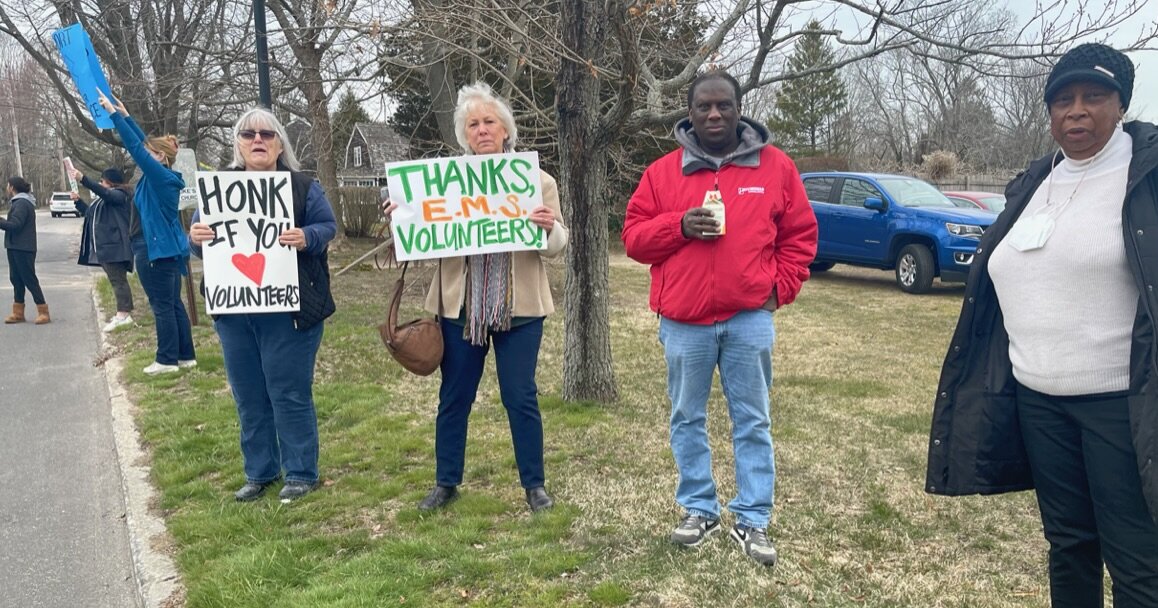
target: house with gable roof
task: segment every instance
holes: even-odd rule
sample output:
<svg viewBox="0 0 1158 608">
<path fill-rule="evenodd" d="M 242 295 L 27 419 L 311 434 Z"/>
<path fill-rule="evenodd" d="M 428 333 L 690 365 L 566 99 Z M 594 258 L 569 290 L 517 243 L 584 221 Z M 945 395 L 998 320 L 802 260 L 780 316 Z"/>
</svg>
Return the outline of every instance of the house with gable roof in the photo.
<svg viewBox="0 0 1158 608">
<path fill-rule="evenodd" d="M 338 179 L 340 186 L 382 187 L 386 185 L 385 163 L 408 159 L 410 157 L 408 141 L 388 125 L 376 123 L 355 123 L 346 147 L 344 162 L 339 164 Z"/>
</svg>

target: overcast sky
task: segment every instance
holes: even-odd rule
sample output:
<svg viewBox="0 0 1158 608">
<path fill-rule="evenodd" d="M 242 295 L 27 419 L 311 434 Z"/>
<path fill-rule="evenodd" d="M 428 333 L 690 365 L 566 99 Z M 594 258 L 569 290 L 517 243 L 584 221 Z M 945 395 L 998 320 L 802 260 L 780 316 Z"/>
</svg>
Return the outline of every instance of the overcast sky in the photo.
<svg viewBox="0 0 1158 608">
<path fill-rule="evenodd" d="M 1128 53 L 1136 67 L 1135 82 L 1131 104 L 1128 114 L 1129 118 L 1137 118 L 1153 123 L 1158 123 L 1158 49 Z M 1158 2 L 1149 0 L 1148 5 L 1132 17 L 1116 32 L 1108 38 L 1104 35 L 1089 42 L 1103 42 L 1120 48 L 1132 44 L 1142 31 L 1153 31 L 1158 23 Z M 1034 3 L 1027 0 L 1010 0 L 1006 6 L 1023 19 L 1028 19 L 1032 12 Z M 1067 21 L 1073 20 L 1076 9 L 1072 0 L 1066 3 L 1071 6 L 1058 7 L 1058 15 Z M 1158 48 L 1158 41 L 1154 41 L 1150 46 Z"/>
</svg>

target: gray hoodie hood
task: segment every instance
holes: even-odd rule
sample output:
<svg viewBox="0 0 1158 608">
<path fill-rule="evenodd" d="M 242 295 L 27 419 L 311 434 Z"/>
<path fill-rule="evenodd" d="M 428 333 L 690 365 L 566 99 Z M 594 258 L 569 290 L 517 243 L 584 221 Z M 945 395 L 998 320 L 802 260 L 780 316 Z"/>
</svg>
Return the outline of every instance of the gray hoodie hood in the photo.
<svg viewBox="0 0 1158 608">
<path fill-rule="evenodd" d="M 745 117 L 741 117 L 738 124 L 739 144 L 736 150 L 723 158 L 713 157 L 703 150 L 694 131 L 690 118 L 684 118 L 677 123 L 674 130 L 675 139 L 682 147 L 682 174 L 688 175 L 702 169 L 717 170 L 727 164 L 749 167 L 759 166 L 759 156 L 760 150 L 771 143 L 770 133 L 762 124 Z"/>
<path fill-rule="evenodd" d="M 35 208 L 36 204 L 35 198 L 29 193 L 16 193 L 10 200 L 14 202 L 18 199 L 26 200 L 34 206 Z"/>
</svg>

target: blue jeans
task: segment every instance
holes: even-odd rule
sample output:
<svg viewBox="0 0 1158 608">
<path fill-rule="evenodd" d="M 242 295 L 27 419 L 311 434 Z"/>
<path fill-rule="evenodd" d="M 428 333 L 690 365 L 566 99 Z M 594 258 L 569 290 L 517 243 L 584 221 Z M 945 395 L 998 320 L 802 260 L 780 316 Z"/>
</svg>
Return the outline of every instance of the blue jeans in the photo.
<svg viewBox="0 0 1158 608">
<path fill-rule="evenodd" d="M 286 480 L 314 484 L 318 479 L 318 427 L 312 389 L 316 356 L 322 338 L 324 324 L 320 323 L 304 331 L 295 330 L 291 313 L 220 314 L 214 323 L 221 342 L 227 375 L 237 407 L 240 423 L 240 442 L 247 481 L 262 484 L 277 479 L 284 469 Z"/>
<path fill-rule="evenodd" d="M 535 380 L 537 361 L 543 330 L 543 318 L 513 327 L 507 331 L 492 333 L 490 339 L 494 346 L 501 399 L 507 413 L 521 485 L 527 489 L 544 486 L 543 433 Z M 441 324 L 444 347 L 441 374 L 440 400 L 436 421 L 436 484 L 443 486 L 458 486 L 463 477 L 468 420 L 477 392 L 489 346 L 475 346 L 463 337 L 463 327 L 442 319 Z"/>
<path fill-rule="evenodd" d="M 149 261 L 145 241 L 133 240 L 133 246 L 137 275 L 147 296 L 154 317 L 157 342 L 155 362 L 168 365 L 176 365 L 179 360 L 191 360 L 196 359 L 189 318 L 181 296 L 182 259 L 177 257 L 165 258 Z"/>
<path fill-rule="evenodd" d="M 679 476 L 675 499 L 689 514 L 718 519 L 721 511 L 711 465 L 711 455 L 706 424 L 708 399 L 715 369 L 719 367 L 722 387 L 731 420 L 737 495 L 727 506 L 742 525 L 765 529 L 770 521 L 774 493 L 775 471 L 768 395 L 772 384 L 772 351 L 775 335 L 772 312 L 765 310 L 741 311 L 728 320 L 708 325 L 692 325 L 661 318 L 659 334 L 668 368 L 668 391 L 671 402 L 670 441 Z"/>
</svg>

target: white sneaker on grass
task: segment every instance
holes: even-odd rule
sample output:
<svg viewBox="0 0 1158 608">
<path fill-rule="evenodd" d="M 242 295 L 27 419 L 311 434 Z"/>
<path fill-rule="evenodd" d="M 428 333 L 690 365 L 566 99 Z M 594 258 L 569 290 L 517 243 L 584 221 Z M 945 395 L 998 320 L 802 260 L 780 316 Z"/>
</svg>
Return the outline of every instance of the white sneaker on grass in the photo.
<svg viewBox="0 0 1158 608">
<path fill-rule="evenodd" d="M 180 368 L 192 368 L 197 366 L 197 362 L 194 358 L 189 360 L 179 360 L 177 366 Z"/>
<path fill-rule="evenodd" d="M 142 370 L 146 375 L 154 375 L 166 373 L 171 373 L 179 371 L 178 365 L 172 365 L 162 364 L 158 362 L 154 362 Z"/>
<path fill-rule="evenodd" d="M 132 324 L 134 322 L 130 314 L 123 317 L 114 316 L 109 321 L 102 329 L 103 332 L 111 332 L 119 327 Z"/>
<path fill-rule="evenodd" d="M 777 562 L 777 553 L 772 543 L 768 538 L 764 529 L 747 527 L 741 524 L 735 524 L 731 532 L 731 538 L 739 544 L 745 554 L 762 565 L 771 567 Z"/>
<path fill-rule="evenodd" d="M 687 547 L 696 547 L 705 540 L 717 534 L 722 531 L 719 520 L 696 515 L 686 514 L 679 524 L 673 531 L 670 537 L 671 542 Z"/>
</svg>

